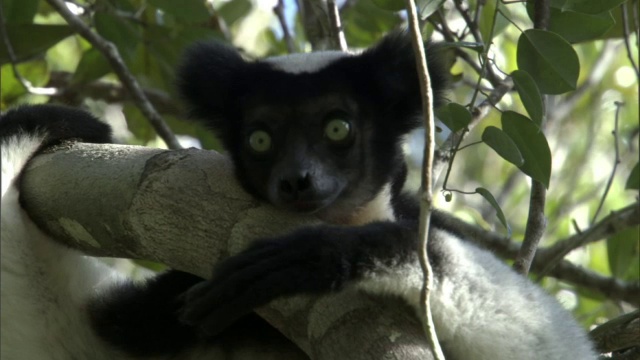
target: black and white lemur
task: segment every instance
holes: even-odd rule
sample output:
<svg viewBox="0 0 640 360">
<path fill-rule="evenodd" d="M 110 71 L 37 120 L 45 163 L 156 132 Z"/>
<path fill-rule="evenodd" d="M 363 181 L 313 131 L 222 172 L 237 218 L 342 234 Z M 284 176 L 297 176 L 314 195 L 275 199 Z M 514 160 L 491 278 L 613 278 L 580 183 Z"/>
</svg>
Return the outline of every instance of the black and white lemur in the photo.
<svg viewBox="0 0 640 360">
<path fill-rule="evenodd" d="M 178 74 L 180 91 L 192 109 L 192 115 L 212 128 L 223 142 L 236 167 L 237 178 L 248 192 L 278 207 L 317 214 L 328 225 L 303 228 L 283 237 L 257 240 L 248 249 L 216 266 L 211 281 L 171 270 L 143 283 L 133 283 L 96 260 L 60 245 L 36 227 L 20 205 L 20 176 L 29 159 L 50 145 L 69 139 L 91 142 L 110 142 L 109 128 L 84 111 L 46 105 L 16 108 L 0 119 L 0 139 L 2 147 L 2 307 L 2 360 L 187 358 L 217 359 L 228 358 L 213 345 L 225 347 L 225 334 L 251 316 L 252 309 L 281 296 L 306 293 L 319 294 L 355 287 L 374 294 L 398 295 L 417 308 L 422 279 L 416 253 L 418 208 L 411 196 L 401 193 L 406 172 L 401 143 L 409 131 L 420 125 L 421 100 L 413 51 L 405 34 L 392 34 L 362 53 L 321 52 L 245 61 L 234 48 L 213 42 L 196 44 L 188 51 Z M 438 336 L 449 359 L 465 360 L 562 359 L 596 359 L 583 330 L 551 296 L 512 270 L 492 254 L 462 239 L 455 229 L 448 228 L 436 213 L 433 217 L 429 251 L 435 277 L 432 305 Z M 427 45 L 428 61 L 437 105 L 442 102 L 446 71 L 438 61 L 438 47 Z M 205 334 L 220 334 L 206 339 Z"/>
</svg>

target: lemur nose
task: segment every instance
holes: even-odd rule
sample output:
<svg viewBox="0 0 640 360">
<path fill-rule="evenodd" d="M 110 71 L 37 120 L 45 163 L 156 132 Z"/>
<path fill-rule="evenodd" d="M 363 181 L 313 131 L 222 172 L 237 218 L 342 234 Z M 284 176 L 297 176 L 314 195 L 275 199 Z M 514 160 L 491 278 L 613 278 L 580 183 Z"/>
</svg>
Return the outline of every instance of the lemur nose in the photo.
<svg viewBox="0 0 640 360">
<path fill-rule="evenodd" d="M 306 171 L 303 175 L 290 177 L 281 179 L 279 185 L 282 192 L 288 195 L 294 196 L 307 190 L 311 189 L 311 177 Z"/>
</svg>

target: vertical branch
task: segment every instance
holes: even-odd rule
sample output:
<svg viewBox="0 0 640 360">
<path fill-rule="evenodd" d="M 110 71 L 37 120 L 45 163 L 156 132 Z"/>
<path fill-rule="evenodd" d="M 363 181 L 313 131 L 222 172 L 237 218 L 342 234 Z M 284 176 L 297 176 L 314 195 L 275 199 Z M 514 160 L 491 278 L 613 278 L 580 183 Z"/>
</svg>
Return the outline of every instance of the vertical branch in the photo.
<svg viewBox="0 0 640 360">
<path fill-rule="evenodd" d="M 289 53 L 296 53 L 296 47 L 288 27 L 284 14 L 284 0 L 278 0 L 277 4 L 274 6 L 273 10 L 277 17 L 283 31 L 283 36 L 287 45 L 287 49 Z"/>
<path fill-rule="evenodd" d="M 347 51 L 348 47 L 342 26 L 338 7 L 337 6 L 335 0 L 328 0 L 327 5 L 329 13 L 329 18 L 331 26 L 331 33 L 334 45 L 334 47 L 339 49 L 342 51 Z"/>
<path fill-rule="evenodd" d="M 634 60 L 633 54 L 631 48 L 629 40 L 629 26 L 627 6 L 627 2 L 620 4 L 622 15 L 623 28 L 624 36 L 624 42 L 629 60 L 635 72 L 639 83 L 640 81 L 640 70 Z"/>
<path fill-rule="evenodd" d="M 546 198 L 546 189 L 544 185 L 537 180 L 531 179 L 532 183 L 531 189 L 529 210 L 523 242 L 513 265 L 514 270 L 524 275 L 528 274 L 530 268 L 537 250 L 537 248 L 546 228 L 547 222 L 544 214 Z M 534 28 L 539 29 L 546 30 L 549 22 L 550 10 L 550 0 L 536 0 L 534 8 Z M 543 106 L 546 100 L 543 95 Z"/>
<path fill-rule="evenodd" d="M 297 0 L 298 5 L 301 15 L 306 36 L 314 51 L 321 50 L 325 50 L 331 47 L 330 45 L 331 27 L 329 20 L 326 0 Z"/>
<path fill-rule="evenodd" d="M 612 132 L 614 139 L 614 144 L 615 156 L 612 170 L 609 178 L 605 187 L 605 190 L 596 211 L 593 216 L 591 222 L 592 226 L 595 223 L 610 189 L 616 173 L 617 168 L 620 162 L 619 141 L 619 130 L 618 132 L 619 124 L 619 116 L 620 110 L 624 103 L 615 101 L 616 110 L 614 122 L 614 129 Z"/>
<path fill-rule="evenodd" d="M 418 251 L 420 262 L 424 276 L 423 286 L 421 294 L 421 304 L 424 314 L 423 326 L 429 343 L 437 360 L 444 360 L 444 355 L 440 346 L 433 321 L 430 305 L 430 297 L 433 281 L 433 274 L 428 258 L 428 238 L 431 212 L 433 205 L 432 191 L 433 183 L 433 164 L 435 144 L 435 138 L 431 81 L 429 76 L 426 57 L 414 0 L 406 0 L 411 35 L 416 62 L 417 71 L 419 75 L 425 128 L 425 140 L 421 187 L 420 222 L 419 230 L 420 242 Z"/>
<path fill-rule="evenodd" d="M 137 81 L 128 69 L 121 57 L 117 48 L 111 43 L 94 32 L 79 18 L 70 11 L 63 0 L 46 0 L 68 23 L 73 28 L 84 38 L 103 54 L 109 62 L 115 73 L 123 84 L 130 92 L 136 104 L 154 128 L 159 136 L 163 139 L 169 148 L 176 149 L 180 149 L 181 147 L 174 134 L 150 102 Z"/>
</svg>

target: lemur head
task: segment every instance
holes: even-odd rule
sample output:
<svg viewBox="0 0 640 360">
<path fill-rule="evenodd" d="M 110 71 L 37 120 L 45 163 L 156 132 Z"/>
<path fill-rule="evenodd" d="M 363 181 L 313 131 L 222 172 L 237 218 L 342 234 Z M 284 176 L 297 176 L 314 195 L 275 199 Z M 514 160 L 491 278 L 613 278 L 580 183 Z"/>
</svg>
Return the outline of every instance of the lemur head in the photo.
<svg viewBox="0 0 640 360">
<path fill-rule="evenodd" d="M 196 44 L 188 50 L 178 73 L 180 91 L 189 104 L 193 117 L 202 121 L 215 131 L 234 160 L 237 176 L 247 190 L 279 207 L 296 211 L 317 212 L 336 218 L 347 215 L 364 206 L 389 187 L 405 170 L 401 143 L 407 133 L 421 124 L 421 99 L 417 72 L 411 43 L 407 34 L 395 33 L 384 38 L 379 44 L 359 54 L 331 51 L 268 58 L 252 62 L 245 61 L 234 48 L 214 42 Z M 427 44 L 428 62 L 436 103 L 441 103 L 446 71 L 438 60 L 436 46 Z"/>
</svg>

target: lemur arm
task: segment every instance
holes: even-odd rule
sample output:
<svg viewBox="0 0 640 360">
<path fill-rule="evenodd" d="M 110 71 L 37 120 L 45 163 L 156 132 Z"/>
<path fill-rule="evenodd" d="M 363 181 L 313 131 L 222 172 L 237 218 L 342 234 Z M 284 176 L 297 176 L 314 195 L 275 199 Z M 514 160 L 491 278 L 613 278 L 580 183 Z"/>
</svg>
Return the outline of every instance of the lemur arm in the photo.
<svg viewBox="0 0 640 360">
<path fill-rule="evenodd" d="M 283 237 L 259 240 L 239 254 L 223 262 L 215 268 L 213 278 L 196 286 L 188 292 L 183 318 L 187 323 L 199 325 L 208 333 L 215 334 L 246 313 L 279 297 L 298 294 L 319 294 L 341 290 L 346 285 L 369 276 L 382 266 L 411 262 L 415 250 L 417 237 L 413 227 L 402 223 L 378 222 L 357 227 L 321 226 L 303 228 Z"/>
</svg>

